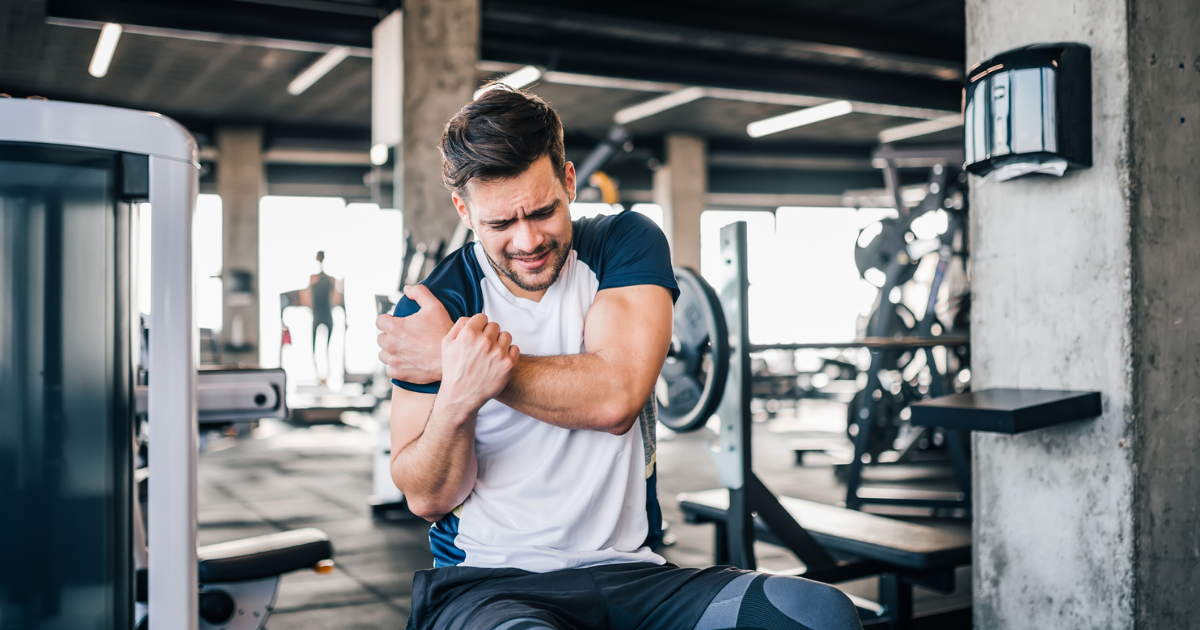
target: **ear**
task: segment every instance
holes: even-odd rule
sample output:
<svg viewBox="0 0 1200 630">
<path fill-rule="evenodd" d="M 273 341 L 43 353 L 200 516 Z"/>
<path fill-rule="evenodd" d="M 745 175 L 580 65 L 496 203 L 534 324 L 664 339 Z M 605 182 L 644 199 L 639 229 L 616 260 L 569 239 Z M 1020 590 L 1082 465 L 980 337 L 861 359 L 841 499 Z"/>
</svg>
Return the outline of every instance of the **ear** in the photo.
<svg viewBox="0 0 1200 630">
<path fill-rule="evenodd" d="M 474 230 L 473 226 L 471 222 L 468 208 L 464 198 L 459 192 L 452 192 L 452 200 L 459 215 L 461 220 L 468 229 Z"/>
<path fill-rule="evenodd" d="M 576 172 L 573 163 L 568 161 L 564 166 L 564 186 L 568 195 L 569 203 L 573 203 L 576 198 Z"/>
</svg>

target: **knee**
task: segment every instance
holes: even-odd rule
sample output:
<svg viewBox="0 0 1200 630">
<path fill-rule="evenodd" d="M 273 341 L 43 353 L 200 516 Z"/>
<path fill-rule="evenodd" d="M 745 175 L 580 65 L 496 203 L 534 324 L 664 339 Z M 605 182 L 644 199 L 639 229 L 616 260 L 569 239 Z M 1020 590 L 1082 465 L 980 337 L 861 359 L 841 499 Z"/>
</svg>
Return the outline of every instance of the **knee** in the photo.
<svg viewBox="0 0 1200 630">
<path fill-rule="evenodd" d="M 764 594 L 772 605 L 789 616 L 807 626 L 821 630 L 841 630 L 860 629 L 861 625 L 857 609 L 848 596 L 834 586 L 797 577 L 783 576 L 770 576 L 763 583 Z"/>
</svg>

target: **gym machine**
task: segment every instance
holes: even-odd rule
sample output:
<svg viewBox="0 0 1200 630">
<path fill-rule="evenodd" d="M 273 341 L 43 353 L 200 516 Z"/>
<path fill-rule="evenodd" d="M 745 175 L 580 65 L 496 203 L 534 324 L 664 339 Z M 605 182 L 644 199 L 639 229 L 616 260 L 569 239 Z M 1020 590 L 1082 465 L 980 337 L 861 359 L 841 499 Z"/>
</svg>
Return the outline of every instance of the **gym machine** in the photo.
<svg viewBox="0 0 1200 630">
<path fill-rule="evenodd" d="M 680 291 L 674 314 L 672 342 L 656 393 L 662 423 L 677 431 L 691 431 L 707 425 L 710 419 L 719 423 L 717 441 L 710 446 L 723 488 L 679 495 L 681 509 L 689 522 L 715 524 L 715 562 L 750 569 L 757 569 L 753 545 L 756 538 L 791 550 L 805 566 L 788 573 L 832 583 L 879 575 L 879 603 L 854 598 L 864 624 L 886 624 L 890 629 L 912 627 L 912 586 L 920 585 L 947 593 L 954 588 L 954 568 L 970 563 L 970 537 L 851 510 L 774 495 L 754 473 L 752 463 L 750 346 L 748 333 L 746 226 L 740 221 L 721 229 L 721 266 L 720 295 L 697 274 L 685 268 L 675 268 Z"/>
<path fill-rule="evenodd" d="M 952 260 L 966 258 L 966 194 L 959 167 L 963 157 L 960 149 L 900 149 L 886 145 L 874 151 L 873 162 L 882 163 L 886 183 L 896 202 L 898 217 L 882 221 L 880 233 L 868 242 L 856 244 L 855 260 L 864 278 L 873 268 L 883 279 L 867 332 L 873 338 L 908 337 L 870 346 L 871 358 L 866 385 L 855 397 L 848 410 L 848 428 L 854 441 L 854 456 L 846 467 L 847 507 L 858 508 L 870 504 L 928 508 L 938 513 L 969 515 L 971 503 L 970 465 L 965 436 L 954 429 L 941 429 L 941 436 L 948 452 L 958 490 L 953 492 L 905 491 L 861 488 L 863 466 L 878 463 L 882 452 L 891 449 L 909 404 L 928 397 L 939 397 L 947 394 L 947 376 L 939 369 L 933 348 L 940 346 L 947 348 L 947 362 L 956 362 L 960 370 L 969 360 L 969 342 L 965 334 L 967 301 L 958 305 L 961 314 L 950 334 L 941 335 L 946 327 L 939 321 L 936 308 L 940 291 Z M 933 255 L 937 261 L 924 314 L 919 321 L 900 303 L 893 303 L 892 294 L 913 277 L 922 258 Z M 900 166 L 922 166 L 930 169 L 926 196 L 911 210 L 903 203 L 899 175 Z M 941 236 L 924 241 L 914 238 L 911 230 L 914 220 L 942 208 L 948 215 L 948 229 Z M 918 352 L 923 352 L 929 379 L 926 389 L 922 392 L 902 378 L 888 378 L 889 374 L 902 373 Z M 892 462 L 904 463 L 914 455 L 928 429 L 920 428 L 911 435 Z"/>
<path fill-rule="evenodd" d="M 819 343 L 753 345 L 752 352 L 775 350 L 869 350 L 870 361 L 861 371 L 851 360 L 823 366 L 822 372 L 831 377 L 862 380 L 847 409 L 847 437 L 829 436 L 792 440 L 797 462 L 802 464 L 807 453 L 824 451 L 835 458 L 835 471 L 847 481 L 847 506 L 878 504 L 916 508 L 937 514 L 969 516 L 970 478 L 963 435 L 947 429 L 914 426 L 909 421 L 910 405 L 924 399 L 970 388 L 964 379 L 970 358 L 967 331 L 970 297 L 956 281 L 966 272 L 966 188 L 960 169 L 962 151 L 957 147 L 898 148 L 886 145 L 873 152 L 873 163 L 881 169 L 898 214 L 864 227 L 856 241 L 854 257 L 861 276 L 878 287 L 876 302 L 863 327 L 864 339 L 839 344 Z M 864 467 L 915 464 L 905 475 L 952 474 L 956 489 L 922 490 L 863 486 Z M 923 262 L 933 263 L 924 313 L 920 318 L 899 298 Z M 777 381 L 796 382 L 795 377 L 765 377 L 754 373 L 754 396 L 778 399 L 811 396 L 817 392 L 796 387 L 777 388 Z M 902 197 L 900 168 L 923 168 L 929 171 L 925 197 L 911 209 Z M 918 237 L 916 223 L 943 211 L 947 223 L 942 235 Z M 950 299 L 938 302 L 943 287 L 949 287 Z M 941 346 L 945 354 L 934 353 Z"/>
<path fill-rule="evenodd" d="M 19 542 L 11 559 L 22 569 L 0 577 L 0 601 L 5 621 L 21 627 L 147 628 L 150 616 L 157 628 L 251 630 L 266 624 L 280 574 L 303 568 L 332 569 L 329 539 L 319 530 L 299 530 L 201 548 L 196 547 L 196 467 L 199 417 L 219 423 L 286 413 L 282 376 L 274 372 L 197 372 L 198 332 L 194 325 L 191 226 L 198 180 L 195 142 L 183 128 L 161 115 L 91 105 L 0 98 L 0 291 L 7 306 L 0 318 L 0 389 L 0 499 L 8 508 L 0 522 L 0 535 Z M 152 344 L 140 359 L 141 325 L 136 314 L 137 202 L 152 203 Z M 135 471 L 140 412 L 154 438 L 147 469 Z M 153 470 L 144 523 L 137 485 Z"/>
</svg>

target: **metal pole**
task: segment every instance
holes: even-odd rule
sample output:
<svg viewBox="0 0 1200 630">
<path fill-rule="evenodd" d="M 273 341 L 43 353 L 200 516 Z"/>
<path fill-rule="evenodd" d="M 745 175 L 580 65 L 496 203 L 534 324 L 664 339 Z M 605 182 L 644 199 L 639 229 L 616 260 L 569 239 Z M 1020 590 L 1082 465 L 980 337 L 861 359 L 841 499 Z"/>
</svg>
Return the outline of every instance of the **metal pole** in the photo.
<svg viewBox="0 0 1200 630">
<path fill-rule="evenodd" d="M 723 397 L 716 417 L 720 420 L 719 444 L 715 457 L 722 484 L 729 489 L 730 503 L 727 517 L 730 564 L 745 569 L 756 569 L 753 545 L 755 536 L 750 492 L 747 487 L 746 472 L 751 470 L 752 450 L 751 446 L 752 424 L 750 417 L 751 386 L 749 352 L 747 295 L 748 291 L 746 222 L 736 222 L 722 228 L 720 234 L 722 266 L 718 286 L 727 326 L 730 354 L 730 365 Z"/>
<path fill-rule="evenodd" d="M 149 490 L 149 618 L 155 628 L 196 630 L 198 621 L 196 482 L 197 446 L 196 374 L 199 339 L 193 319 L 192 223 L 198 184 L 197 170 L 192 163 L 150 156 L 150 199 L 153 209 L 151 254 L 153 273 L 151 281 L 152 308 L 151 317 L 149 412 L 151 441 L 149 468 L 155 476 Z"/>
</svg>

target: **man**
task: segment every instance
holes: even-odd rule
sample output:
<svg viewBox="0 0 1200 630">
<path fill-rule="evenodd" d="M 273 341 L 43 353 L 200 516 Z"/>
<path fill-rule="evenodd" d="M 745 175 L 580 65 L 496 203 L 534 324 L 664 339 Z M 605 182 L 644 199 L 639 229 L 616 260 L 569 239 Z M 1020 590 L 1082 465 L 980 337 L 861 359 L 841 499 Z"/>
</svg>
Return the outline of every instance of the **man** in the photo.
<svg viewBox="0 0 1200 630">
<path fill-rule="evenodd" d="M 316 351 L 319 326 L 325 326 L 325 335 L 326 375 L 330 372 L 329 352 L 333 326 L 333 306 L 344 306 L 341 293 L 337 287 L 335 279 L 324 272 L 324 251 L 317 251 L 316 258 L 319 265 L 318 273 L 310 275 L 310 283 L 308 287 L 313 318 L 312 323 L 312 342 L 314 369 L 319 374 L 319 366 Z M 325 385 L 326 378 L 320 378 L 320 384 Z"/>
<path fill-rule="evenodd" d="M 662 536 L 655 482 L 653 388 L 670 344 L 673 300 L 678 295 L 665 236 L 650 220 L 633 212 L 571 222 L 568 205 L 575 193 L 575 170 L 564 158 L 561 122 L 541 98 L 497 85 L 461 110 L 448 124 L 442 140 L 443 178 L 459 215 L 478 239 L 447 257 L 421 286 L 409 287 L 392 316 L 379 318 L 381 355 L 395 384 L 392 402 L 392 477 L 415 513 L 434 523 L 429 534 L 436 568 L 416 573 L 410 628 L 501 630 L 635 628 L 809 628 L 821 630 L 860 627 L 854 606 L 836 588 L 797 578 L 768 576 L 729 568 L 687 569 L 668 564 L 654 550 Z"/>
</svg>

